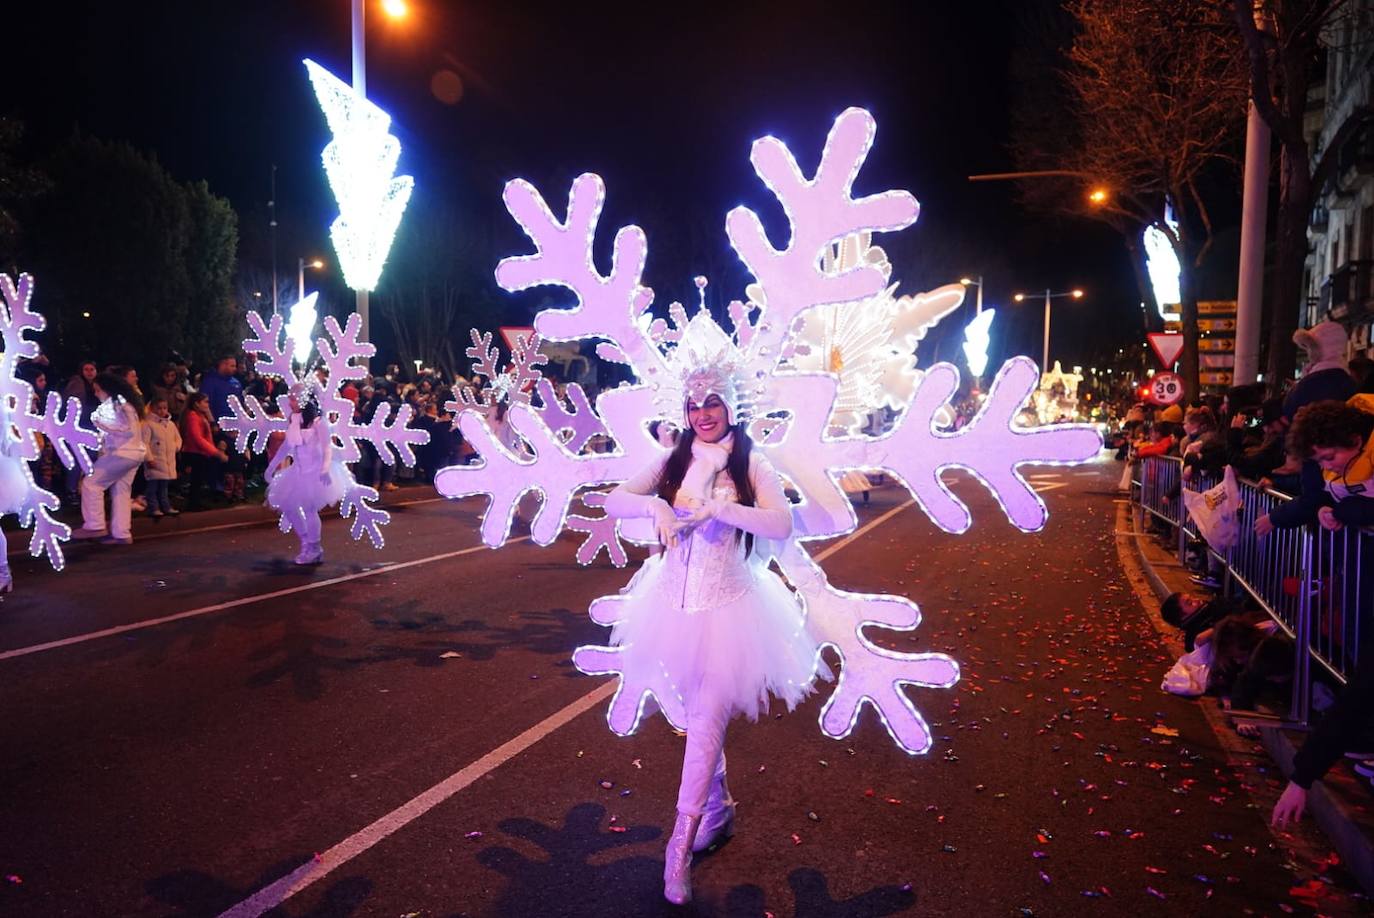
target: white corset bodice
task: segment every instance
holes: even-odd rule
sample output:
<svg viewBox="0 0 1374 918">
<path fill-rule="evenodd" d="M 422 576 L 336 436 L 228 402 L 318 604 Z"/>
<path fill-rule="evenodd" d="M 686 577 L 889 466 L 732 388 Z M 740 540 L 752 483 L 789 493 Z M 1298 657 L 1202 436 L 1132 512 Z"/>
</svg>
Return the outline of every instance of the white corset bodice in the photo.
<svg viewBox="0 0 1374 918">
<path fill-rule="evenodd" d="M 733 526 L 711 518 L 680 536 L 677 546 L 667 551 L 663 559 L 665 569 L 663 574 L 664 596 L 668 602 L 687 611 L 698 611 L 732 602 L 750 589 L 755 575 L 746 552 L 744 535 Z M 712 498 L 736 503 L 737 494 L 728 472 L 717 473 L 712 490 Z M 674 504 L 675 509 L 691 509 L 697 502 L 679 492 Z"/>
</svg>

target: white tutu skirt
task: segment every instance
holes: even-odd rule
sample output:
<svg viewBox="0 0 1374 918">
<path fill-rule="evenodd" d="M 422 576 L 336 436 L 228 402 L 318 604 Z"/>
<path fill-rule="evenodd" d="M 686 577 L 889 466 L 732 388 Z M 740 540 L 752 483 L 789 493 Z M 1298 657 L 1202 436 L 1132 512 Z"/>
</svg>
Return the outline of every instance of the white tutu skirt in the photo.
<svg viewBox="0 0 1374 918">
<path fill-rule="evenodd" d="M 15 457 L 0 456 L 0 515 L 17 513 L 22 505 L 29 488 L 28 470 L 23 460 Z"/>
<path fill-rule="evenodd" d="M 664 600 L 663 590 L 669 555 L 663 554 L 648 559 L 616 603 L 620 619 L 611 631 L 611 644 L 625 648 L 620 658 L 626 683 L 650 686 L 658 699 L 680 698 L 689 710 L 693 697 L 702 691 L 753 721 L 768 709 L 770 695 L 792 709 L 811 691 L 818 663 L 817 644 L 806 630 L 801 604 L 779 577 L 757 564 L 749 564 L 753 584 L 736 599 L 702 609 L 687 610 Z"/>
<path fill-rule="evenodd" d="M 267 504 L 278 510 L 299 508 L 307 512 L 315 512 L 340 502 L 351 477 L 347 469 L 342 463 L 334 462 L 329 465 L 329 479 L 327 484 L 322 479 L 317 467 L 308 469 L 302 464 L 294 462 L 289 466 L 276 474 L 268 485 L 266 493 Z"/>
</svg>

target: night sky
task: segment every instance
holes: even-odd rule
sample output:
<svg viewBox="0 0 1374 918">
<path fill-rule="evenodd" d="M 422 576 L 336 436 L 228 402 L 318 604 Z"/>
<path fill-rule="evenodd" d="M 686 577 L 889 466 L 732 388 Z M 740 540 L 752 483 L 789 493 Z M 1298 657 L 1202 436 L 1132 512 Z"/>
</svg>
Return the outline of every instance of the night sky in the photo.
<svg viewBox="0 0 1374 918">
<path fill-rule="evenodd" d="M 499 204 L 502 183 L 518 175 L 534 181 L 561 212 L 570 180 L 581 171 L 598 171 L 609 186 L 602 232 L 630 221 L 644 226 L 651 246 L 646 278 L 661 303 L 694 295 L 692 275 L 711 273 L 713 301 L 741 296 L 745 277 L 722 232 L 726 210 L 742 201 L 759 209 L 779 243 L 780 211 L 747 162 L 750 141 L 769 132 L 785 140 L 809 173 L 833 118 L 850 104 L 870 108 L 879 123 L 876 143 L 856 186 L 858 193 L 905 187 L 923 204 L 920 222 L 900 235 L 880 237 L 906 293 L 981 273 L 987 276 L 986 305 L 1007 305 L 1014 290 L 1086 288 L 1087 300 L 1056 307 L 1053 354 L 1072 364 L 1140 338 L 1140 310 L 1124 248 L 1115 233 L 1095 224 L 1054 222 L 1018 207 L 1011 183 L 968 183 L 968 174 L 1012 169 L 1006 146 L 1012 93 L 1007 65 L 1021 38 L 1015 1 L 826 3 L 650 5 L 486 3 L 413 0 L 408 21 L 392 24 L 369 2 L 368 95 L 392 114 L 403 149 L 401 171 L 415 176 L 418 195 L 440 196 L 471 218 L 495 255 L 524 253 L 529 246 Z M 58 143 L 75 128 L 151 151 L 180 180 L 204 179 L 239 210 L 244 264 L 271 268 L 267 203 L 272 164 L 277 164 L 278 260 L 283 275 L 293 276 L 298 255 L 332 257 L 326 230 L 335 212 L 318 157 L 329 136 L 300 61 L 311 56 L 347 81 L 350 67 L 348 1 L 34 4 L 8 13 L 0 111 L 26 122 L 34 152 Z M 1039 354 L 1039 302 L 1002 311 L 993 352 Z M 447 69 L 460 77 L 463 97 L 454 104 L 435 95 L 435 74 Z M 510 297 L 491 284 L 489 296 L 509 303 L 513 321 L 534 301 Z M 320 281 L 343 302 L 345 290 L 336 275 Z M 957 343 L 952 333 L 938 345 L 949 359 Z"/>
</svg>

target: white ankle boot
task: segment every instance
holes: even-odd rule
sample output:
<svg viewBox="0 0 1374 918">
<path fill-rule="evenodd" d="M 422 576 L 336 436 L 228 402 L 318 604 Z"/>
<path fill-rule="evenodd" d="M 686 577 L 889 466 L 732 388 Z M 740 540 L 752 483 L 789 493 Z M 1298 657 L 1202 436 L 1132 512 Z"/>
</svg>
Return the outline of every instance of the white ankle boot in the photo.
<svg viewBox="0 0 1374 918">
<path fill-rule="evenodd" d="M 665 899 L 676 906 L 689 903 L 692 898 L 691 879 L 690 874 L 694 838 L 703 816 L 678 813 L 665 852 L 664 893 Z"/>
<path fill-rule="evenodd" d="M 294 560 L 295 565 L 313 565 L 322 563 L 323 559 L 322 545 L 317 542 L 315 543 L 303 543 L 300 551 Z"/>
<path fill-rule="evenodd" d="M 701 852 L 733 836 L 736 805 L 729 793 L 724 772 L 720 772 L 714 776 L 705 808 L 705 814 L 696 834 L 693 844 L 693 852 Z"/>
</svg>

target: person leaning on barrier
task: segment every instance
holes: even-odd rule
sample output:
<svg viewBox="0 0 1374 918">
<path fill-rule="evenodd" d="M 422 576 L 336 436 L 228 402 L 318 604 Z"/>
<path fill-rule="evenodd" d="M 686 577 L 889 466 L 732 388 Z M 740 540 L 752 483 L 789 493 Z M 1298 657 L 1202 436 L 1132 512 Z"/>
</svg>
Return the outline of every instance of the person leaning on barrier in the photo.
<svg viewBox="0 0 1374 918">
<path fill-rule="evenodd" d="M 1297 500 L 1276 508 L 1255 522 L 1256 533 L 1263 536 L 1274 528 L 1294 527 L 1316 522 L 1326 529 L 1334 531 L 1347 526 L 1374 526 L 1374 394 L 1359 394 L 1344 402 L 1329 401 L 1312 403 L 1298 412 L 1289 435 L 1289 451 L 1304 460 L 1301 493 Z"/>
<path fill-rule="evenodd" d="M 1220 474 L 1224 469 L 1227 457 L 1227 440 L 1218 428 L 1216 416 L 1209 407 L 1188 408 L 1182 425 L 1188 438 L 1181 451 L 1184 469 L 1183 473 L 1185 480 L 1189 480 L 1196 474 Z"/>
<path fill-rule="evenodd" d="M 1323 528 L 1334 531 L 1347 526 L 1374 526 L 1374 394 L 1359 394 L 1343 404 L 1336 402 L 1317 402 L 1302 409 L 1296 418 L 1289 438 L 1291 451 L 1314 461 L 1321 471 L 1326 501 L 1317 512 L 1317 520 Z"/>
<path fill-rule="evenodd" d="M 1209 598 L 1198 594 L 1175 592 L 1165 599 L 1160 607 L 1161 618 L 1167 623 L 1183 631 L 1185 651 L 1193 652 L 1199 635 L 1211 629 L 1223 618 L 1245 611 L 1245 605 L 1239 598 L 1215 597 Z"/>
<path fill-rule="evenodd" d="M 1266 401 L 1255 410 L 1238 412 L 1232 415 L 1227 435 L 1227 462 L 1240 477 L 1258 481 L 1272 476 L 1275 470 L 1284 464 L 1286 457 L 1286 439 L 1289 424 L 1282 411 L 1282 398 L 1273 398 Z"/>
</svg>

